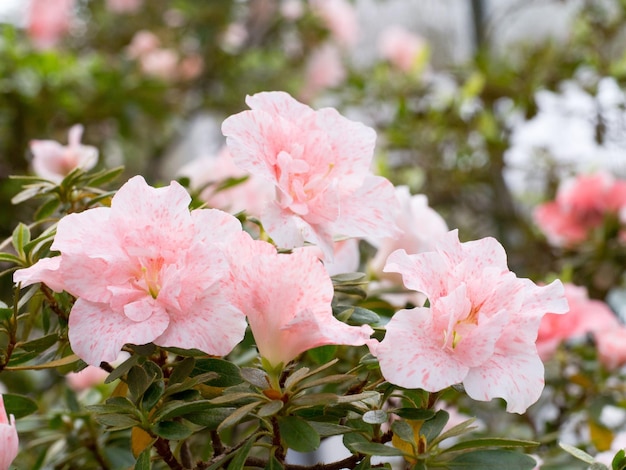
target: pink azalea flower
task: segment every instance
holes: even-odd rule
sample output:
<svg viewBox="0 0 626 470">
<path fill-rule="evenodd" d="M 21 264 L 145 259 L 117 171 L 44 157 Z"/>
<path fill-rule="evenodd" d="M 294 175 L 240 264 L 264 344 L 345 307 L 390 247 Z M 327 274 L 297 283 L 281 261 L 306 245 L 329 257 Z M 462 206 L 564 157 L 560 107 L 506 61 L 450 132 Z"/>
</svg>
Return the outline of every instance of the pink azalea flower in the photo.
<svg viewBox="0 0 626 470">
<path fill-rule="evenodd" d="M 27 23 L 27 33 L 33 42 L 34 46 L 40 49 L 48 49 L 55 46 L 69 30 L 72 18 L 72 11 L 74 7 L 75 0 L 31 0 Z"/>
<path fill-rule="evenodd" d="M 322 20 L 330 32 L 334 40 L 340 45 L 346 47 L 352 47 L 357 43 L 359 32 L 359 27 L 356 12 L 352 4 L 345 0 L 310 0 L 311 8 Z"/>
<path fill-rule="evenodd" d="M 609 329 L 602 330 L 594 332 L 594 337 L 598 353 L 598 357 L 601 363 L 609 370 L 614 370 L 626 364 L 626 328 L 622 325 L 617 325 L 616 327 Z"/>
<path fill-rule="evenodd" d="M 210 206 L 234 214 L 244 211 L 249 215 L 259 218 L 263 209 L 274 197 L 275 192 L 274 187 L 271 183 L 264 179 L 254 175 L 250 175 L 235 164 L 226 147 L 223 147 L 215 156 L 199 158 L 191 162 L 180 169 L 179 174 L 190 178 L 190 187 L 197 190 L 204 187 L 199 197 Z M 230 179 L 239 179 L 247 177 L 245 181 L 226 189 L 219 190 L 219 185 Z"/>
<path fill-rule="evenodd" d="M 151 76 L 167 81 L 174 81 L 178 76 L 178 64 L 179 58 L 178 54 L 174 49 L 168 48 L 158 48 L 143 55 L 138 59 L 142 70 L 145 74 Z"/>
<path fill-rule="evenodd" d="M 543 317 L 538 333 L 537 348 L 542 359 L 547 360 L 552 356 L 561 342 L 573 338 L 584 336 L 586 333 L 611 329 L 619 325 L 617 318 L 607 304 L 601 301 L 589 299 L 586 288 L 567 283 L 564 285 L 565 295 L 569 305 L 569 312 L 565 315 L 549 313 Z"/>
<path fill-rule="evenodd" d="M 128 56 L 134 59 L 137 59 L 159 48 L 160 46 L 160 40 L 155 34 L 147 30 L 140 30 L 135 33 L 129 45 L 126 49 Z"/>
<path fill-rule="evenodd" d="M 616 179 L 608 173 L 601 172 L 591 175 L 581 175 L 574 179 L 564 181 L 560 186 L 557 193 L 556 200 L 542 204 L 535 209 L 534 217 L 537 224 L 552 244 L 556 246 L 570 246 L 583 242 L 588 238 L 590 231 L 602 225 L 606 216 L 610 214 L 617 216 L 621 209 L 626 206 L 626 181 Z"/>
<path fill-rule="evenodd" d="M 109 11 L 116 13 L 131 13 L 135 12 L 140 9 L 143 3 L 143 0 L 106 0 L 106 6 Z"/>
<path fill-rule="evenodd" d="M 396 68 L 404 72 L 410 72 L 417 64 L 420 57 L 425 51 L 425 43 L 423 39 L 398 25 L 393 25 L 385 29 L 381 34 L 378 45 L 379 51 L 382 57 L 390 62 Z"/>
<path fill-rule="evenodd" d="M 390 182 L 384 178 L 372 175 L 370 168 L 376 135 L 373 129 L 347 119 L 330 107 L 315 111 L 282 92 L 266 92 L 247 97 L 246 101 L 252 109 L 227 118 L 221 129 L 227 137 L 227 145 L 236 164 L 252 174 L 265 178 L 276 186 L 276 199 L 266 207 L 261 219 L 266 230 L 280 248 L 295 248 L 308 242 L 320 246 L 326 258 L 332 258 L 334 237 L 396 236 L 398 230 L 394 223 L 396 207 L 394 189 Z"/>
<path fill-rule="evenodd" d="M 379 358 L 382 374 L 390 382 L 406 388 L 420 388 L 432 392 L 440 391 L 454 384 L 463 383 L 469 396 L 477 400 L 487 401 L 499 396 L 507 401 L 507 411 L 522 413 L 539 398 L 544 386 L 544 368 L 535 346 L 538 328 L 542 317 L 546 312 L 563 313 L 567 311 L 567 303 L 560 280 L 541 287 L 526 279 L 520 279 L 508 270 L 504 249 L 494 238 L 488 238 L 460 244 L 456 230 L 445 235 L 433 251 L 411 255 L 400 249 L 390 255 L 385 271 L 402 273 L 406 287 L 424 293 L 430 301 L 430 308 L 421 307 L 398 311 L 388 323 L 385 337 L 379 345 L 370 345 L 374 354 Z"/>
<path fill-rule="evenodd" d="M 71 372 L 66 375 L 65 378 L 70 388 L 76 392 L 82 391 L 103 383 L 109 373 L 99 367 L 90 365 L 78 372 Z"/>
<path fill-rule="evenodd" d="M 231 252 L 232 261 L 231 286 L 233 293 L 234 302 L 247 317 L 260 354 L 273 368 L 284 366 L 303 352 L 322 345 L 364 345 L 374 331 L 367 324 L 359 327 L 350 326 L 334 318 L 331 305 L 334 292 L 332 282 L 324 267 L 315 254 L 307 250 L 297 250 L 290 254 L 278 254 L 274 246 L 266 242 L 254 240 L 242 231 L 236 251 Z"/>
<path fill-rule="evenodd" d="M 230 305 L 221 289 L 221 282 L 228 276 L 229 266 L 224 252 L 225 244 L 241 231 L 241 225 L 234 217 L 221 211 L 210 209 L 189 211 L 190 197 L 183 187 L 173 181 L 168 187 L 156 188 L 149 187 L 141 176 L 129 180 L 112 199 L 111 207 L 102 207 L 68 215 L 59 221 L 56 236 L 51 248 L 62 253 L 58 257 L 42 260 L 31 267 L 14 272 L 14 281 L 24 285 L 43 282 L 56 291 L 63 289 L 77 298 L 69 317 L 69 339 L 74 352 L 90 365 L 98 365 L 103 361 L 114 361 L 125 343 L 140 344 L 154 343 L 166 347 L 196 348 L 209 354 L 226 355 L 242 339 L 246 326 L 244 317 Z"/>
<path fill-rule="evenodd" d="M 7 416 L 2 395 L 0 395 L 0 470 L 8 470 L 11 464 L 18 454 L 19 440 L 14 417 L 13 415 Z"/>
<path fill-rule="evenodd" d="M 305 70 L 305 81 L 301 95 L 303 100 L 308 101 L 327 88 L 332 88 L 341 84 L 346 79 L 346 71 L 342 61 L 340 53 L 337 47 L 330 43 L 326 43 L 314 50 L 308 58 Z"/>
<path fill-rule="evenodd" d="M 347 239 L 334 242 L 334 257 L 332 261 L 325 261 L 323 262 L 327 272 L 331 277 L 339 274 L 355 272 L 359 269 L 360 259 L 359 240 L 355 239 Z M 315 254 L 322 262 L 324 258 L 322 251 L 317 246 L 311 245 L 295 249 L 298 250 L 306 250 Z"/>
<path fill-rule="evenodd" d="M 37 175 L 54 182 L 59 183 L 71 172 L 77 168 L 80 168 L 86 171 L 92 168 L 96 165 L 98 157 L 98 150 L 94 147 L 81 144 L 81 139 L 83 132 L 83 125 L 75 125 L 69 129 L 68 145 L 66 147 L 55 141 L 49 140 L 34 140 L 30 142 L 30 148 L 33 155 L 32 167 L 34 171 Z"/>
</svg>

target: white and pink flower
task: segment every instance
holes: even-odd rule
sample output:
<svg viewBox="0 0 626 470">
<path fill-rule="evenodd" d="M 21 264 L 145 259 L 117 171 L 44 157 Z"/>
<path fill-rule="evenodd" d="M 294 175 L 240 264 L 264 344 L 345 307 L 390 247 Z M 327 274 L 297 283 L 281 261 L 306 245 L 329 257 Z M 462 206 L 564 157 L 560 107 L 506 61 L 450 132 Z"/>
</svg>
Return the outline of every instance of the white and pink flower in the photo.
<svg viewBox="0 0 626 470">
<path fill-rule="evenodd" d="M 403 249 L 390 254 L 385 271 L 401 273 L 406 287 L 424 293 L 430 301 L 430 308 L 421 307 L 398 311 L 387 324 L 385 337 L 380 344 L 372 343 L 370 347 L 379 360 L 382 374 L 390 382 L 406 388 L 420 388 L 432 392 L 440 391 L 454 384 L 462 383 L 468 395 L 474 399 L 487 401 L 499 396 L 507 401 L 507 411 L 522 413 L 539 398 L 544 386 L 544 368 L 535 345 L 541 319 L 546 312 L 565 313 L 568 308 L 560 281 L 555 281 L 547 286 L 537 286 L 531 280 L 518 278 L 507 267 L 506 254 L 501 245 L 492 237 L 461 244 L 456 230 L 450 232 L 438 243 L 433 251 L 409 255 Z"/>
<path fill-rule="evenodd" d="M 32 167 L 34 171 L 37 175 L 54 182 L 59 183 L 70 173 L 77 168 L 87 171 L 96 165 L 98 158 L 98 151 L 95 147 L 81 144 L 81 140 L 84 128 L 78 124 L 70 128 L 68 138 L 68 145 L 66 146 L 52 140 L 32 140 L 30 143 L 30 149 L 33 155 Z"/>
<path fill-rule="evenodd" d="M 422 38 L 399 25 L 393 25 L 385 29 L 381 34 L 379 38 L 378 47 L 380 55 L 396 68 L 404 72 L 410 72 L 418 65 L 420 60 L 427 51 L 426 43 Z"/>
<path fill-rule="evenodd" d="M 27 33 L 36 48 L 41 49 L 48 49 L 56 46 L 61 39 L 67 34 L 70 29 L 73 18 L 72 11 L 76 0 L 30 0 L 27 22 Z"/>
<path fill-rule="evenodd" d="M 302 246 L 307 242 L 320 246 L 326 258 L 332 259 L 334 238 L 395 236 L 400 232 L 395 223 L 396 204 L 393 185 L 385 178 L 373 175 L 370 169 L 376 135 L 373 129 L 343 117 L 335 109 L 326 108 L 315 111 L 283 92 L 265 92 L 247 97 L 246 101 L 252 109 L 230 117 L 223 122 L 222 130 L 227 139 L 227 146 L 236 164 L 253 175 L 257 175 L 271 182 L 276 187 L 276 197 L 265 209 L 260 221 L 279 248 L 293 248 Z"/>
<path fill-rule="evenodd" d="M 245 317 L 225 298 L 221 284 L 229 275 L 229 265 L 224 251 L 226 243 L 242 231 L 239 221 L 227 213 L 213 209 L 189 211 L 190 195 L 176 181 L 164 188 L 151 188 L 139 175 L 129 180 L 112 199 L 111 207 L 101 207 L 69 215 L 59 221 L 56 236 L 51 249 L 62 253 L 58 257 L 42 259 L 33 266 L 15 272 L 14 281 L 27 285 L 42 281 L 55 291 L 65 290 L 77 298 L 69 316 L 69 339 L 74 352 L 88 364 L 97 366 L 103 361 L 114 361 L 125 344 L 146 344 L 151 342 L 166 347 L 194 348 L 215 355 L 226 355 L 243 337 L 246 326 Z"/>
</svg>

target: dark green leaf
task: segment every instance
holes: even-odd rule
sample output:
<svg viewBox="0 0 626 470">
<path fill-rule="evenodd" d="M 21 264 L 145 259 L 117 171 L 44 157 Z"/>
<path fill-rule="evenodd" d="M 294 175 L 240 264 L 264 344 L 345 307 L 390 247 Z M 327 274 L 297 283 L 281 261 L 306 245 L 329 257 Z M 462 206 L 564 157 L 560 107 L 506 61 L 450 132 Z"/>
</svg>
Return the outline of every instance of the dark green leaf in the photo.
<svg viewBox="0 0 626 470">
<path fill-rule="evenodd" d="M 393 447 L 378 443 L 374 443 L 368 441 L 364 442 L 356 442 L 352 443 L 350 449 L 354 452 L 372 456 L 403 456 L 404 454 L 399 450 Z"/>
<path fill-rule="evenodd" d="M 522 453 L 508 450 L 479 450 L 472 452 L 464 453 L 447 462 L 447 468 L 451 470 L 466 470 L 470 469 L 483 470 L 532 470 L 537 464 L 533 458 Z"/>
<path fill-rule="evenodd" d="M 612 470 L 622 470 L 626 469 L 626 452 L 623 448 L 621 450 L 617 452 L 612 461 L 611 466 Z"/>
<path fill-rule="evenodd" d="M 165 389 L 165 385 L 163 380 L 157 380 L 151 384 L 143 395 L 141 405 L 144 410 L 148 411 L 152 409 L 157 403 L 163 395 Z"/>
<path fill-rule="evenodd" d="M 0 308 L 0 323 L 6 322 L 7 321 L 11 319 L 13 315 L 13 309 L 9 308 Z"/>
<path fill-rule="evenodd" d="M 214 408 L 206 411 L 196 412 L 185 415 L 185 419 L 197 425 L 204 426 L 211 430 L 216 430 L 221 423 L 228 417 L 232 415 L 236 408 L 228 407 L 230 408 Z"/>
<path fill-rule="evenodd" d="M 447 423 L 449 418 L 449 413 L 444 410 L 439 410 L 434 417 L 430 419 L 425 421 L 422 425 L 420 429 L 420 435 L 423 435 L 425 438 L 427 443 L 429 443 L 439 436 L 443 429 Z"/>
<path fill-rule="evenodd" d="M 169 379 L 169 384 L 179 383 L 188 378 L 193 370 L 195 366 L 195 359 L 192 357 L 187 357 L 177 363 L 172 369 Z"/>
<path fill-rule="evenodd" d="M 352 272 L 350 273 L 343 273 L 332 276 L 332 280 L 334 285 L 344 284 L 348 284 L 363 283 L 366 277 L 365 273 L 359 272 Z"/>
<path fill-rule="evenodd" d="M 350 427 L 332 423 L 319 422 L 313 421 L 309 421 L 309 423 L 316 431 L 321 437 L 325 437 L 353 432 L 354 430 Z"/>
<path fill-rule="evenodd" d="M 53 197 L 55 198 L 50 199 L 40 206 L 34 216 L 35 221 L 40 221 L 45 219 L 51 216 L 56 210 L 60 206 L 60 201 L 57 197 Z"/>
<path fill-rule="evenodd" d="M 41 353 L 49 348 L 53 345 L 57 343 L 58 339 L 58 334 L 54 333 L 28 342 L 22 343 L 18 343 L 16 346 L 26 351 L 31 352 Z"/>
<path fill-rule="evenodd" d="M 154 418 L 155 421 L 168 420 L 174 418 L 198 413 L 206 411 L 211 411 L 214 407 L 209 400 L 199 400 L 194 402 L 172 401 L 168 402 L 155 413 Z"/>
<path fill-rule="evenodd" d="M 191 435 L 193 431 L 190 427 L 180 422 L 176 421 L 162 421 L 151 427 L 153 432 L 157 435 L 165 439 L 172 440 L 181 440 L 185 439 Z"/>
<path fill-rule="evenodd" d="M 106 379 L 104 383 L 110 383 L 126 374 L 139 360 L 139 356 L 135 355 L 131 355 L 129 358 L 113 370 Z"/>
<path fill-rule="evenodd" d="M 94 418 L 101 424 L 105 426 L 119 430 L 130 428 L 139 424 L 139 420 L 135 417 L 131 415 L 127 414 L 122 414 L 110 413 L 112 414 L 95 415 Z"/>
<path fill-rule="evenodd" d="M 307 421 L 295 416 L 286 416 L 282 417 L 278 417 L 278 421 L 281 437 L 284 441 L 287 447 L 299 452 L 310 452 L 318 448 L 320 444 L 320 436 L 316 431 Z"/>
<path fill-rule="evenodd" d="M 99 187 L 106 183 L 110 182 L 116 178 L 124 171 L 124 167 L 120 166 L 115 168 L 101 171 L 93 175 L 87 179 L 86 184 L 93 187 Z"/>
<path fill-rule="evenodd" d="M 247 458 L 249 453 L 252 448 L 255 441 L 252 436 L 235 454 L 233 458 L 229 464 L 226 470 L 243 470 Z"/>
<path fill-rule="evenodd" d="M 185 379 L 180 383 L 175 383 L 169 386 L 166 390 L 164 395 L 169 396 L 183 392 L 188 390 L 202 383 L 209 382 L 217 377 L 217 373 L 213 372 L 208 372 L 206 373 L 202 373 L 189 378 Z"/>
<path fill-rule="evenodd" d="M 402 418 L 412 420 L 428 420 L 434 417 L 435 411 L 429 409 L 409 408 L 400 408 L 398 409 L 392 410 L 392 413 L 396 414 Z"/>
<path fill-rule="evenodd" d="M 22 395 L 10 394 L 4 394 L 2 395 L 7 415 L 14 415 L 16 420 L 36 412 L 38 408 L 37 404 L 31 399 Z"/>
<path fill-rule="evenodd" d="M 217 378 L 211 381 L 210 385 L 217 387 L 228 387 L 240 384 L 243 380 L 239 368 L 231 362 L 225 360 L 213 358 L 209 358 L 205 359 L 200 359 L 196 361 L 196 367 L 194 370 L 194 374 L 209 372 L 215 372 L 219 375 Z"/>
<path fill-rule="evenodd" d="M 138 402 L 141 398 L 144 393 L 148 388 L 152 382 L 153 377 L 149 377 L 145 370 L 140 365 L 134 365 L 130 370 L 128 374 L 127 380 L 129 391 L 134 402 Z"/>
<path fill-rule="evenodd" d="M 274 455 L 271 455 L 266 466 L 265 466 L 264 470 L 284 470 L 284 468 L 280 462 L 276 459 Z"/>
<path fill-rule="evenodd" d="M 244 405 L 238 408 L 226 418 L 221 422 L 217 429 L 219 432 L 238 423 L 247 416 L 257 407 L 264 402 L 257 401 Z"/>
</svg>

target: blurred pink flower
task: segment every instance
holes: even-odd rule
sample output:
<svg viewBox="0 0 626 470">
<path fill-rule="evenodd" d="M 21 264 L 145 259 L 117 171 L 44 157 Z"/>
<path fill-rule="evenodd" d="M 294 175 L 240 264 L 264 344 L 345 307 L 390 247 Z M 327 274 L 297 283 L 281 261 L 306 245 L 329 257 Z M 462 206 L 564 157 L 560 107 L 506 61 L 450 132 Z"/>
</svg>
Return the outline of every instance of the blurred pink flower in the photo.
<svg viewBox="0 0 626 470">
<path fill-rule="evenodd" d="M 227 137 L 227 145 L 235 163 L 248 172 L 266 179 L 277 187 L 277 198 L 266 207 L 261 219 L 266 230 L 280 248 L 295 248 L 309 242 L 320 247 L 326 259 L 333 259 L 333 237 L 378 237 L 393 236 L 399 232 L 394 222 L 396 209 L 394 189 L 390 182 L 384 178 L 372 175 L 370 168 L 376 135 L 373 129 L 347 119 L 330 107 L 315 111 L 282 92 L 266 92 L 247 97 L 246 101 L 252 109 L 227 118 L 222 125 L 222 131 Z"/>
<path fill-rule="evenodd" d="M 559 187 L 555 201 L 548 202 L 540 205 L 535 209 L 534 215 L 535 221 L 551 243 L 556 246 L 569 246 L 577 244 L 586 240 L 591 230 L 601 226 L 607 215 L 612 214 L 616 216 L 626 204 L 626 180 L 616 180 L 611 174 L 602 172 L 590 175 L 580 175 L 575 178 L 564 181 Z"/>
<path fill-rule="evenodd" d="M 346 79 L 346 72 L 338 48 L 332 44 L 327 42 L 313 51 L 307 60 L 305 71 L 305 82 L 301 94 L 303 101 L 308 101 L 315 97 L 318 93 L 326 89 L 338 86 Z"/>
<path fill-rule="evenodd" d="M 114 13 L 133 13 L 140 9 L 143 4 L 143 0 L 106 0 L 106 5 L 108 9 Z"/>
<path fill-rule="evenodd" d="M 398 25 L 394 25 L 386 28 L 381 34 L 379 38 L 378 47 L 380 55 L 391 63 L 395 67 L 404 72 L 409 72 L 416 66 L 419 59 L 425 50 L 425 43 L 423 39 L 415 34 Z"/>
<path fill-rule="evenodd" d="M 607 369 L 612 370 L 616 369 L 626 364 L 626 327 L 620 324 L 612 328 L 595 331 L 594 336 L 598 353 L 598 357 L 600 361 Z"/>
<path fill-rule="evenodd" d="M 390 382 L 406 388 L 420 388 L 432 392 L 440 391 L 454 384 L 463 383 L 467 394 L 474 399 L 487 401 L 499 396 L 507 401 L 507 411 L 522 413 L 539 398 L 544 386 L 544 368 L 535 346 L 538 328 L 542 317 L 546 312 L 563 313 L 567 311 L 567 304 L 560 281 L 541 287 L 526 279 L 517 278 L 507 267 L 505 251 L 495 239 L 489 238 L 463 243 L 459 242 L 457 231 L 453 230 L 444 236 L 433 251 L 410 255 L 401 249 L 390 255 L 385 271 L 400 272 L 407 287 L 425 293 L 430 302 L 430 308 L 421 307 L 398 311 L 387 324 L 385 337 L 380 344 L 370 344 L 372 351 L 379 359 L 382 374 Z"/>
<path fill-rule="evenodd" d="M 201 55 L 197 54 L 191 54 L 181 59 L 178 72 L 179 77 L 183 80 L 192 80 L 198 77 L 202 73 L 204 66 L 204 61 Z"/>
<path fill-rule="evenodd" d="M 49 140 L 32 140 L 30 143 L 30 149 L 33 155 L 33 159 L 32 164 L 34 172 L 39 176 L 54 182 L 59 183 L 72 171 L 78 168 L 86 171 L 92 168 L 96 165 L 98 157 L 98 150 L 94 147 L 81 144 L 83 129 L 83 125 L 75 125 L 69 130 L 68 141 L 68 145 L 64 146 L 55 141 Z"/>
<path fill-rule="evenodd" d="M 223 147 L 216 156 L 199 158 L 180 169 L 179 174 L 190 178 L 191 188 L 197 190 L 203 188 L 199 197 L 211 207 L 226 211 L 233 214 L 245 211 L 248 215 L 259 218 L 263 207 L 274 198 L 275 191 L 273 185 L 266 180 L 254 175 L 250 175 L 235 164 L 226 147 Z M 219 185 L 231 179 L 239 179 L 247 177 L 245 181 L 225 189 L 219 190 Z"/>
<path fill-rule="evenodd" d="M 131 13 L 135 12 L 140 9 L 143 4 L 143 0 L 106 0 L 106 6 L 109 11 L 116 13 Z"/>
<path fill-rule="evenodd" d="M 148 75 L 159 78 L 165 81 L 175 81 L 178 77 L 178 64 L 179 58 L 178 54 L 174 49 L 166 48 L 159 48 L 146 53 L 139 58 L 140 65 L 143 72 Z"/>
<path fill-rule="evenodd" d="M 343 47 L 352 47 L 357 43 L 359 32 L 359 26 L 356 12 L 352 4 L 346 0 L 310 0 L 310 4 L 314 13 L 320 17 L 336 42 Z"/>
<path fill-rule="evenodd" d="M 147 30 L 140 30 L 135 33 L 130 43 L 126 49 L 128 56 L 134 59 L 137 59 L 159 48 L 160 46 L 160 40 L 155 34 Z"/>
<path fill-rule="evenodd" d="M 35 47 L 42 49 L 47 49 L 55 46 L 60 40 L 70 29 L 75 0 L 31 0 L 30 5 L 27 22 L 27 32 Z"/>
<path fill-rule="evenodd" d="M 68 384 L 71 389 L 77 392 L 91 388 L 104 382 L 109 373 L 99 367 L 89 365 L 79 372 L 70 372 L 65 377 Z"/>
<path fill-rule="evenodd" d="M 77 297 L 69 317 L 69 339 L 74 352 L 90 365 L 98 365 L 103 361 L 114 361 L 125 343 L 140 344 L 154 343 L 166 347 L 196 348 L 209 354 L 226 355 L 243 337 L 246 325 L 243 315 L 230 305 L 222 292 L 220 283 L 228 276 L 229 268 L 223 249 L 225 244 L 241 231 L 241 225 L 234 217 L 221 211 L 209 209 L 189 211 L 190 197 L 183 187 L 173 181 L 168 187 L 152 188 L 139 175 L 122 186 L 112 200 L 111 207 L 102 207 L 68 215 L 59 221 L 56 236 L 51 249 L 62 253 L 58 257 L 42 260 L 31 267 L 14 272 L 14 281 L 27 285 L 42 281 L 56 291 L 64 290 Z"/>
<path fill-rule="evenodd" d="M 538 333 L 537 342 L 537 348 L 541 358 L 545 361 L 552 356 L 561 342 L 569 339 L 583 336 L 590 332 L 611 329 L 619 325 L 617 318 L 607 304 L 601 301 L 589 299 L 586 288 L 568 283 L 564 284 L 565 295 L 569 305 L 569 310 L 565 315 L 548 313 L 542 319 Z"/>
<path fill-rule="evenodd" d="M 233 291 L 233 301 L 246 315 L 260 354 L 273 367 L 287 364 L 302 352 L 323 345 L 364 345 L 374 331 L 367 324 L 359 327 L 350 326 L 334 318 L 331 306 L 334 291 L 331 279 L 315 254 L 305 249 L 295 251 L 289 254 L 278 254 L 274 246 L 266 242 L 254 240 L 243 232 L 239 237 L 242 241 L 231 253 L 232 270 L 230 287 Z"/>
<path fill-rule="evenodd" d="M 19 440 L 14 417 L 13 415 L 8 416 L 5 407 L 2 395 L 0 395 L 0 470 L 8 470 L 18 453 L 19 447 Z"/>
<path fill-rule="evenodd" d="M 303 16 L 304 12 L 304 5 L 302 0 L 282 0 L 280 6 L 280 12 L 282 16 L 286 19 L 291 21 L 295 21 L 299 19 Z"/>
</svg>

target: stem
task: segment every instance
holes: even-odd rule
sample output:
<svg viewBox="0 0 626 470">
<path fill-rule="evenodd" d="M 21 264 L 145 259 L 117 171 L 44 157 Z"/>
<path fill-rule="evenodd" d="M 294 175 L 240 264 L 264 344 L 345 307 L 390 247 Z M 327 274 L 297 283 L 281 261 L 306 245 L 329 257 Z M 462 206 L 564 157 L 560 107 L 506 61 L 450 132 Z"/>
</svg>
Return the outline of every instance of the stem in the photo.
<svg viewBox="0 0 626 470">
<path fill-rule="evenodd" d="M 360 454 L 356 454 L 342 460 L 330 463 L 320 463 L 309 466 L 305 465 L 283 464 L 284 470 L 340 470 L 346 468 L 354 468 L 365 456 Z M 246 460 L 246 466 L 265 468 L 267 462 L 262 459 L 251 457 Z M 373 469 L 376 466 L 372 466 Z"/>
<path fill-rule="evenodd" d="M 44 284 L 41 284 L 41 290 L 46 298 L 48 302 L 50 309 L 59 317 L 67 321 L 69 317 L 68 314 L 61 309 L 53 295 L 52 290 Z"/>
<path fill-rule="evenodd" d="M 159 455 L 168 466 L 173 470 L 184 470 L 184 468 L 176 459 L 172 453 L 168 441 L 160 437 L 159 436 L 154 444 L 154 447 Z"/>
<path fill-rule="evenodd" d="M 273 416 L 271 420 L 272 424 L 273 432 L 273 440 L 272 445 L 276 448 L 275 455 L 276 459 L 283 465 L 286 455 L 286 450 L 282 447 L 279 425 L 276 416 Z"/>
</svg>

